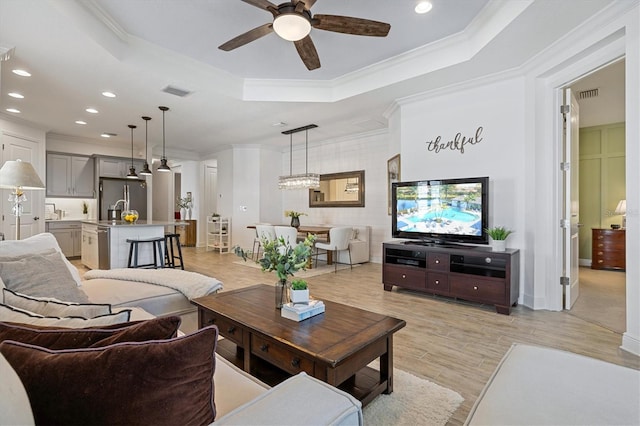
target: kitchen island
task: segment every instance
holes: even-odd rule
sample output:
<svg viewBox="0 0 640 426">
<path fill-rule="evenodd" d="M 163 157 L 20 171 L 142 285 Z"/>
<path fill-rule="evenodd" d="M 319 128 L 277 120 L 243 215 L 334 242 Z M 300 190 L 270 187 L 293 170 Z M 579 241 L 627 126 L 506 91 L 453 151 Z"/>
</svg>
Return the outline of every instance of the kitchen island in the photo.
<svg viewBox="0 0 640 426">
<path fill-rule="evenodd" d="M 145 239 L 159 237 L 164 237 L 166 226 L 188 225 L 188 223 L 180 221 L 153 221 L 139 220 L 133 224 L 120 220 L 116 221 L 108 220 L 83 220 L 82 225 L 82 263 L 90 269 L 103 269 L 126 268 L 128 260 L 129 246 L 126 239 L 138 238 Z M 152 263 L 153 257 L 150 244 L 140 245 L 139 256 L 139 264 Z"/>
</svg>

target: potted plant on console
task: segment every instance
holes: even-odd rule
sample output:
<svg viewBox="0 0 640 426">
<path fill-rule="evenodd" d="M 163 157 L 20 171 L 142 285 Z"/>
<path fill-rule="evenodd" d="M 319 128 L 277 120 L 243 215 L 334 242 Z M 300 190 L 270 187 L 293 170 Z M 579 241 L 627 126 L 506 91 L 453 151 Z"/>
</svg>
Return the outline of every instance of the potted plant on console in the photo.
<svg viewBox="0 0 640 426">
<path fill-rule="evenodd" d="M 288 303 L 287 297 L 289 285 L 287 279 L 300 269 L 306 270 L 307 263 L 311 255 L 311 248 L 315 239 L 314 235 L 308 234 L 304 241 L 299 242 L 295 245 L 291 245 L 282 237 L 271 240 L 263 238 L 261 242 L 263 249 L 263 257 L 255 262 L 260 264 L 263 271 L 275 271 L 278 277 L 278 282 L 276 282 L 275 301 L 275 305 L 277 309 L 282 308 L 282 305 Z M 240 247 L 235 245 L 234 250 L 235 254 L 247 261 L 247 253 Z"/>
<path fill-rule="evenodd" d="M 508 236 L 514 232 L 504 227 L 499 226 L 495 227 L 487 228 L 485 230 L 491 239 L 491 246 L 493 251 L 502 252 L 506 250 L 506 240 Z"/>
</svg>

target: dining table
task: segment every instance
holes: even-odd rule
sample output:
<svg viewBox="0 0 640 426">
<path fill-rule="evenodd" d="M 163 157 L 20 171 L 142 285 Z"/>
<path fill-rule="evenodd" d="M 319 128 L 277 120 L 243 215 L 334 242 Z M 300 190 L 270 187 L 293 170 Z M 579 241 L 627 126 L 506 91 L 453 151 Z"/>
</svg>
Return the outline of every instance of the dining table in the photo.
<svg viewBox="0 0 640 426">
<path fill-rule="evenodd" d="M 308 234 L 316 235 L 316 237 L 320 237 L 323 241 L 330 242 L 330 230 L 333 226 L 313 225 L 302 225 L 297 226 L 298 234 L 302 234 L 305 239 Z M 331 251 L 327 251 L 327 264 L 331 265 L 333 264 Z M 248 225 L 247 228 L 250 229 L 255 229 L 257 225 Z M 273 225 L 276 226 L 291 226 L 287 224 L 281 224 L 279 225 Z M 310 263 L 309 268 L 311 268 L 312 263 Z"/>
</svg>

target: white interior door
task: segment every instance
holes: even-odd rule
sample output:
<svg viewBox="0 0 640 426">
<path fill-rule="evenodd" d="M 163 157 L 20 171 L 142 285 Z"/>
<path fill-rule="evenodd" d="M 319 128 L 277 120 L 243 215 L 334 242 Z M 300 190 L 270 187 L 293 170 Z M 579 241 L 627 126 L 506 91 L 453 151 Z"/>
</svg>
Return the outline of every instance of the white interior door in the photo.
<svg viewBox="0 0 640 426">
<path fill-rule="evenodd" d="M 217 211 L 217 167 L 209 165 L 205 165 L 205 187 L 206 209 L 206 214 L 209 215 Z"/>
<path fill-rule="evenodd" d="M 38 142 L 6 134 L 2 134 L 2 144 L 4 148 L 2 152 L 2 164 L 6 161 L 19 159 L 23 161 L 31 163 L 44 183 L 44 173 L 38 172 L 44 170 Z M 23 209 L 20 219 L 20 238 L 23 239 L 44 231 L 44 221 L 40 219 L 44 216 L 44 202 L 45 190 L 28 190 L 24 193 L 27 199 L 22 205 Z M 16 227 L 15 216 L 12 212 L 13 202 L 7 201 L 12 190 L 0 190 L 3 223 L 0 227 L 5 235 L 5 239 L 15 239 L 16 231 Z"/>
<path fill-rule="evenodd" d="M 563 142 L 564 148 L 563 171 L 563 191 L 564 195 L 563 218 L 563 266 L 564 292 L 563 307 L 569 311 L 579 296 L 579 170 L 579 107 L 571 89 L 565 89 L 564 106 L 569 105 L 569 109 L 564 111 L 564 135 Z"/>
</svg>

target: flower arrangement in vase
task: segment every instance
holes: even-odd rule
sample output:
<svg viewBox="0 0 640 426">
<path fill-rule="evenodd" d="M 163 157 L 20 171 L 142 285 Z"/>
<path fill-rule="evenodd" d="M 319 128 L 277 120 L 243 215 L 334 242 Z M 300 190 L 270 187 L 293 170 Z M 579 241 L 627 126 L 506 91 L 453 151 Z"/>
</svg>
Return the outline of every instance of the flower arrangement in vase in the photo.
<svg viewBox="0 0 640 426">
<path fill-rule="evenodd" d="M 293 210 L 286 210 L 284 213 L 286 217 L 291 217 L 291 226 L 297 228 L 300 226 L 300 216 L 306 216 L 307 214 L 302 212 L 298 212 Z"/>
<path fill-rule="evenodd" d="M 299 270 L 306 270 L 306 266 L 311 254 L 311 249 L 316 237 L 310 234 L 304 240 L 294 245 L 292 245 L 285 241 L 283 237 L 277 238 L 272 240 L 262 239 L 261 243 L 263 247 L 263 257 L 255 262 L 260 264 L 263 271 L 275 271 L 278 278 L 276 285 L 276 308 L 281 308 L 283 304 L 287 303 L 288 284 L 287 279 Z M 239 246 L 235 246 L 234 251 L 236 255 L 241 257 L 246 261 L 248 256 L 244 250 Z"/>
</svg>

